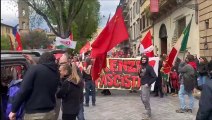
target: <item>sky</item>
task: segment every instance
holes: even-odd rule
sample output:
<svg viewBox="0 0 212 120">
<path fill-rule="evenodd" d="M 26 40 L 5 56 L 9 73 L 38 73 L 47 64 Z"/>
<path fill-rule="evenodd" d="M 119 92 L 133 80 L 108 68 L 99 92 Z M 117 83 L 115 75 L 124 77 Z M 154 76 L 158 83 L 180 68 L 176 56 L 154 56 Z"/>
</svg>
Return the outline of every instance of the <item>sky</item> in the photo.
<svg viewBox="0 0 212 120">
<path fill-rule="evenodd" d="M 1 0 L 1 23 L 8 24 L 6 25 L 14 26 L 18 24 L 18 10 L 17 3 L 16 3 L 11 0 Z M 108 19 L 110 12 L 111 14 L 111 18 L 114 15 L 116 8 L 119 3 L 119 0 L 99 0 L 100 2 L 101 7 L 100 8 L 100 22 L 99 27 L 103 28 L 105 25 Z M 46 29 L 48 29 L 47 25 L 45 24 L 47 23 L 43 23 L 41 26 L 41 28 Z"/>
</svg>

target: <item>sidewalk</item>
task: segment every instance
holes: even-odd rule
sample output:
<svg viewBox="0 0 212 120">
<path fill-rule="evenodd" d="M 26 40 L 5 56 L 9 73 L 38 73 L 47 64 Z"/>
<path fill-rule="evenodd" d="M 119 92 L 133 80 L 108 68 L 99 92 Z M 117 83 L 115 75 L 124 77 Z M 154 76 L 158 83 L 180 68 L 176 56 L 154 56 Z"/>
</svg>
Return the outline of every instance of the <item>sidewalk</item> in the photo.
<svg viewBox="0 0 212 120">
<path fill-rule="evenodd" d="M 112 95 L 110 96 L 104 96 L 100 94 L 100 91 L 97 92 L 96 105 L 94 108 L 90 103 L 90 107 L 84 107 L 85 109 L 85 119 L 88 120 L 141 120 L 142 116 L 142 114 L 144 111 L 144 107 L 141 101 L 140 97 L 140 93 L 129 93 L 129 91 L 111 90 Z M 196 115 L 198 108 L 198 100 L 195 99 L 195 102 L 194 109 L 193 113 L 176 113 L 175 110 L 179 108 L 179 104 L 178 97 L 166 96 L 163 98 L 155 97 L 151 97 L 152 116 L 152 120 L 195 120 Z"/>
</svg>

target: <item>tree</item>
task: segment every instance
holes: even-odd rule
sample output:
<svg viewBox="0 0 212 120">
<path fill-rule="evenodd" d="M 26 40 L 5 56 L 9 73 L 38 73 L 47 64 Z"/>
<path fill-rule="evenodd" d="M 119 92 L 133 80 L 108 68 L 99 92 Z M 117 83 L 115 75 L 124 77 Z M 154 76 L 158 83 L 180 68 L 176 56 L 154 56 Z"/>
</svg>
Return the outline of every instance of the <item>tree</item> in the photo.
<svg viewBox="0 0 212 120">
<path fill-rule="evenodd" d="M 11 46 L 10 39 L 8 36 L 1 36 L 1 50 L 11 50 Z"/>
<path fill-rule="evenodd" d="M 46 47 L 52 43 L 52 42 L 53 41 L 49 40 L 45 32 L 43 31 L 37 31 L 33 30 L 35 31 L 31 31 L 27 34 L 23 34 L 21 37 L 22 42 L 23 46 L 24 49 L 28 49 L 29 48 L 33 49 L 48 48 Z"/>
<path fill-rule="evenodd" d="M 91 40 L 92 37 L 94 33 L 96 33 L 100 19 L 99 16 L 100 16 L 99 14 L 100 8 L 100 4 L 98 0 L 86 0 L 83 5 L 81 9 L 73 22 L 71 26 L 72 26 L 72 31 L 74 36 L 74 40 L 77 41 L 77 45 L 75 51 L 78 52 L 87 42 L 87 40 Z"/>
<path fill-rule="evenodd" d="M 56 35 L 62 38 L 67 38 L 70 36 L 71 30 L 71 25 L 74 20 L 76 16 L 80 10 L 84 2 L 84 0 L 22 0 L 29 6 L 33 9 L 34 9 L 36 13 L 43 17 L 43 18 L 47 23 L 47 24 L 49 27 L 54 33 Z M 52 23 L 58 27 L 56 28 L 54 28 Z"/>
</svg>

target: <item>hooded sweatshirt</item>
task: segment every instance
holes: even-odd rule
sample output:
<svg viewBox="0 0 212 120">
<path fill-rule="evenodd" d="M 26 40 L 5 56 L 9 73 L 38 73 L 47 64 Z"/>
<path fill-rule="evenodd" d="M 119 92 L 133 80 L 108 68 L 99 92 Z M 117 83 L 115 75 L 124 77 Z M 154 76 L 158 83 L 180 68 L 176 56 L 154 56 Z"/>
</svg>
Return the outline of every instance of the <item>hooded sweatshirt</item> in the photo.
<svg viewBox="0 0 212 120">
<path fill-rule="evenodd" d="M 60 77 L 57 65 L 54 63 L 47 63 L 45 64 L 38 64 L 34 66 L 30 67 L 24 76 L 20 89 L 12 105 L 12 112 L 16 112 L 19 108 L 22 103 L 24 102 L 25 104 L 25 112 L 30 114 L 31 113 L 41 113 L 48 112 L 54 109 L 55 105 L 55 95 L 59 81 Z"/>
<path fill-rule="evenodd" d="M 147 85 L 149 86 L 154 82 L 156 81 L 157 77 L 154 70 L 153 69 L 148 63 L 149 60 L 148 57 L 145 56 L 140 59 L 145 58 L 146 58 L 146 63 L 142 63 L 141 61 L 141 68 L 139 72 L 139 76 L 141 79 L 141 85 L 149 84 Z"/>
</svg>

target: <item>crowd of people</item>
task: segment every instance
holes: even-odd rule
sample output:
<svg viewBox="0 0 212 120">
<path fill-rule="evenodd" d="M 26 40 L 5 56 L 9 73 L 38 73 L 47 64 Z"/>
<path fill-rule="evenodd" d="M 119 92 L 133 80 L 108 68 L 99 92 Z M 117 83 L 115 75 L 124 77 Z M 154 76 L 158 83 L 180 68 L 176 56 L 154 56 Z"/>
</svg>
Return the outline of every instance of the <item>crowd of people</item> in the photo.
<svg viewBox="0 0 212 120">
<path fill-rule="evenodd" d="M 57 120 L 61 108 L 62 111 L 62 120 L 85 120 L 84 113 L 84 107 L 90 107 L 90 101 L 92 106 L 96 106 L 96 91 L 94 82 L 91 75 L 92 63 L 92 59 L 86 56 L 84 62 L 80 56 L 70 56 L 66 53 L 57 59 L 51 52 L 47 52 L 42 54 L 37 62 L 29 56 L 25 55 L 28 61 L 33 64 L 25 73 L 18 74 L 15 82 L 11 81 L 10 86 L 18 85 L 18 91 L 14 92 L 10 99 L 8 100 L 7 105 L 10 109 L 5 112 L 5 119 L 12 120 L 53 120 Z M 208 62 L 205 57 L 198 58 L 192 55 L 188 55 L 184 61 L 178 58 L 177 59 L 175 65 L 172 67 L 171 72 L 167 73 L 165 65 L 167 56 L 164 54 L 160 56 L 158 75 L 157 77 L 152 67 L 148 63 L 148 57 L 144 55 L 141 56 L 141 68 L 138 72 L 138 75 L 141 79 L 141 99 L 145 107 L 145 114 L 144 112 L 145 119 L 150 119 L 151 115 L 150 96 L 150 92 L 151 84 L 155 82 L 155 88 L 154 90 L 155 96 L 159 96 L 162 98 L 168 94 L 179 97 L 180 105 L 179 109 L 176 110 L 177 113 L 193 112 L 194 99 L 193 92 L 198 90 L 203 92 L 200 99 L 200 106 L 197 115 L 197 120 L 208 120 L 212 119 L 211 111 L 212 107 L 211 102 L 212 95 L 211 91 L 212 87 L 211 79 L 212 73 L 212 61 Z M 185 103 L 185 99 L 184 95 L 188 95 L 190 100 L 188 108 Z M 111 94 L 109 90 L 105 90 L 101 93 Z M 92 99 L 90 100 L 88 96 L 92 96 Z M 15 79 L 13 78 L 7 78 L 8 79 Z"/>
<path fill-rule="evenodd" d="M 176 60 L 175 65 L 171 68 L 171 72 L 166 72 L 167 67 L 165 67 L 166 63 L 166 57 L 168 57 L 164 54 L 159 57 L 161 58 L 159 63 L 158 76 L 156 80 L 156 82 L 154 92 L 156 97 L 159 96 L 162 98 L 168 94 L 170 94 L 173 96 L 178 96 L 179 98 L 180 104 L 180 108 L 175 111 L 178 113 L 183 113 L 187 112 L 192 113 L 194 104 L 194 97 L 195 93 L 199 93 L 201 93 L 197 91 L 208 91 L 206 92 L 202 92 L 202 95 L 200 99 L 200 105 L 199 109 L 196 120 L 201 120 L 212 119 L 211 113 L 212 107 L 211 103 L 212 104 L 211 100 L 212 98 L 211 94 L 212 94 L 211 88 L 212 84 L 211 85 L 212 69 L 212 59 L 209 63 L 208 61 L 205 57 L 201 57 L 198 59 L 196 55 L 194 55 L 188 54 L 184 61 L 178 58 Z M 186 107 L 185 100 L 185 95 L 188 95 L 189 99 L 189 105 L 187 106 Z M 199 94 L 195 97 L 200 97 L 200 95 Z"/>
</svg>

